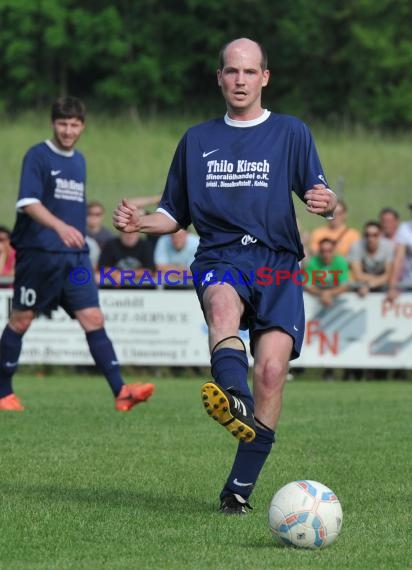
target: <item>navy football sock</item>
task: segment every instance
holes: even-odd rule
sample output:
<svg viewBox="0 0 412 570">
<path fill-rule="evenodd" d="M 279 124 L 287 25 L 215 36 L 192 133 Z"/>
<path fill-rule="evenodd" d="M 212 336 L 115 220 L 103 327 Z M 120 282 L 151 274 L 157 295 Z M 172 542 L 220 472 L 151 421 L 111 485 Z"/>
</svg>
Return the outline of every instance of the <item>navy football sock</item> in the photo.
<svg viewBox="0 0 412 570">
<path fill-rule="evenodd" d="M 17 368 L 22 346 L 22 340 L 23 334 L 16 333 L 7 325 L 4 330 L 0 340 L 0 398 L 7 396 L 13 392 L 12 385 L 12 377 Z"/>
<path fill-rule="evenodd" d="M 231 348 L 223 348 L 214 351 L 211 356 L 211 372 L 213 377 L 220 386 L 225 389 L 229 388 L 233 388 L 238 391 L 242 399 L 253 412 L 254 403 L 253 398 L 247 381 L 248 371 L 248 360 L 245 350 L 238 350 Z"/>
<path fill-rule="evenodd" d="M 105 329 L 104 328 L 86 333 L 86 337 L 90 350 L 92 356 L 98 368 L 103 374 L 107 380 L 114 395 L 116 398 L 124 384 L 120 370 L 120 366 L 111 341 L 107 335 Z"/>
<path fill-rule="evenodd" d="M 220 495 L 220 500 L 229 494 L 233 493 L 238 494 L 247 499 L 252 492 L 259 475 L 270 452 L 275 439 L 275 432 L 261 427 L 257 425 L 255 439 L 249 443 L 240 442 L 238 446 L 237 453 L 230 474 Z"/>
</svg>

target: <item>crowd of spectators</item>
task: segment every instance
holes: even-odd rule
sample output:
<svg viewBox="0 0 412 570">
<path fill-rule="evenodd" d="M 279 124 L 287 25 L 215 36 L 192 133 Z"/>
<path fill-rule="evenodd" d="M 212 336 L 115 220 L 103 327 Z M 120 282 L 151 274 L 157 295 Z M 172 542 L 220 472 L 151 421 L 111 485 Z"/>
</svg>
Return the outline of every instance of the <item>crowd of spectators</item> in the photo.
<svg viewBox="0 0 412 570">
<path fill-rule="evenodd" d="M 348 211 L 346 204 L 340 200 L 337 205 L 333 219 L 313 230 L 306 239 L 305 248 L 306 256 L 301 265 L 308 274 L 307 292 L 318 297 L 320 302 L 326 306 L 333 304 L 334 298 L 347 291 L 355 291 L 363 297 L 371 292 L 386 292 L 388 299 L 393 300 L 402 289 L 412 288 L 412 219 L 401 223 L 401 216 L 395 209 L 388 207 L 382 209 L 375 218 L 364 223 L 362 233 L 346 224 Z M 317 278 L 319 269 L 328 273 L 328 280 Z M 412 215 L 412 202 L 408 206 Z"/>
<path fill-rule="evenodd" d="M 362 297 L 374 292 L 384 292 L 388 301 L 393 301 L 402 290 L 412 289 L 412 219 L 402 222 L 399 212 L 390 207 L 383 208 L 375 218 L 364 223 L 361 234 L 355 229 L 347 225 L 348 208 L 343 201 L 339 201 L 335 210 L 334 219 L 314 230 L 304 241 L 306 256 L 302 264 L 309 278 L 305 288 L 308 293 L 316 297 L 324 307 L 330 307 L 342 293 L 353 291 Z M 342 379 L 347 380 L 352 379 L 359 380 L 363 378 L 384 379 L 389 375 L 387 370 L 350 369 L 342 371 Z M 323 374 L 325 379 L 333 379 L 335 371 L 327 368 Z M 404 371 L 397 370 L 393 372 L 394 377 L 401 378 L 405 375 Z M 322 278 L 318 277 L 322 271 L 327 275 Z M 412 202 L 408 206 L 412 216 Z"/>
</svg>

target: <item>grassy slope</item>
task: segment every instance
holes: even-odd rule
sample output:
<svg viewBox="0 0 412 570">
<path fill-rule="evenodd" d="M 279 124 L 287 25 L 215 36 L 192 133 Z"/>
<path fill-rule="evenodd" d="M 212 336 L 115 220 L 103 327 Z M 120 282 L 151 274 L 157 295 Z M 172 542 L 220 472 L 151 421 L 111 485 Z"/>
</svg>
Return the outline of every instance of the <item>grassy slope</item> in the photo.
<svg viewBox="0 0 412 570">
<path fill-rule="evenodd" d="M 34 378 L 22 374 L 16 378 L 16 389 L 28 407 L 24 414 L 0 413 L 1 449 L 0 569 L 4 570 L 31 569 L 97 569 L 202 568 L 301 569 L 367 569 L 408 568 L 409 551 L 407 546 L 410 491 L 409 480 L 411 385 L 404 383 L 329 383 L 299 380 L 287 384 L 283 416 L 276 445 L 253 496 L 254 512 L 247 518 L 228 518 L 216 514 L 217 496 L 235 450 L 235 440 L 204 414 L 199 397 L 199 380 L 159 380 L 154 398 L 127 415 L 114 412 L 109 391 L 100 379 L 77 376 Z M 333 546 L 321 552 L 291 550 L 274 544 L 267 527 L 267 508 L 273 492 L 288 481 L 308 477 L 328 484 L 341 498 L 344 515 L 343 534 Z"/>
<path fill-rule="evenodd" d="M 78 147 L 86 154 L 88 162 L 88 199 L 99 199 L 104 203 L 108 211 L 106 223 L 110 223 L 110 214 L 115 203 L 123 196 L 150 195 L 161 193 L 170 162 L 178 140 L 188 126 L 197 120 L 186 118 L 170 120 L 148 120 L 141 123 L 129 122 L 125 120 L 92 116 L 88 120 L 88 126 Z M 412 175 L 412 162 L 410 158 L 411 136 L 385 136 L 359 131 L 331 130 L 314 128 L 318 149 L 331 186 L 339 190 L 343 179 L 343 195 L 349 205 L 349 222 L 359 228 L 365 220 L 376 217 L 380 208 L 389 205 L 398 208 L 403 218 L 407 217 L 406 203 L 412 198 L 409 188 Z M 46 116 L 29 115 L 13 122 L 5 122 L 1 125 L 2 135 L 0 142 L 0 162 L 2 166 L 0 173 L 0 221 L 10 225 L 14 218 L 14 206 L 18 183 L 21 159 L 28 147 L 51 134 Z M 304 229 L 311 229 L 322 222 L 316 217 L 306 215 L 299 203 L 298 212 Z"/>
</svg>

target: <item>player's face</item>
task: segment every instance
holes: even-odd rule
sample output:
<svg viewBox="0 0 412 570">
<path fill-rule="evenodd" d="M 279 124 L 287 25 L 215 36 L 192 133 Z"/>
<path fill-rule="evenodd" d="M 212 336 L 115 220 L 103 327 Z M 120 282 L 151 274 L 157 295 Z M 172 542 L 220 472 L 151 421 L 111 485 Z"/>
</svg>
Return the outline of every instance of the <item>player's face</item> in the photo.
<svg viewBox="0 0 412 570">
<path fill-rule="evenodd" d="M 80 119 L 74 118 L 60 118 L 53 121 L 54 142 L 59 149 L 66 151 L 72 150 L 80 136 L 84 128 L 84 123 Z"/>
<path fill-rule="evenodd" d="M 261 92 L 263 87 L 267 85 L 269 78 L 269 71 L 261 69 L 261 60 L 262 56 L 258 45 L 251 41 L 246 39 L 233 41 L 226 49 L 224 56 L 224 65 L 223 69 L 217 71 L 218 84 L 226 101 L 228 111 L 230 118 L 239 118 L 245 120 L 249 120 L 259 117 L 262 111 L 261 104 Z"/>
</svg>

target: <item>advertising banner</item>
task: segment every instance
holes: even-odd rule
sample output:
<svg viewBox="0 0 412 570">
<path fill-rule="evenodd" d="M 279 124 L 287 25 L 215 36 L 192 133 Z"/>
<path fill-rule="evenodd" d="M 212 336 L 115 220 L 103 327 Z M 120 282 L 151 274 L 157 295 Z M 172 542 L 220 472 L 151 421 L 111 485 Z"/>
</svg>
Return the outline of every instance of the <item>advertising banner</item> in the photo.
<svg viewBox="0 0 412 570">
<path fill-rule="evenodd" d="M 362 299 L 355 293 L 348 293 L 337 298 L 331 307 L 323 307 L 313 296 L 305 295 L 306 321 L 306 331 L 302 354 L 292 365 L 310 367 L 375 368 L 412 368 L 412 292 L 404 292 L 391 304 L 386 302 L 383 294 L 371 294 Z M 100 290 L 101 307 L 105 315 L 107 331 L 114 344 L 121 364 L 164 366 L 209 366 L 209 360 L 207 328 L 195 292 L 191 290 L 118 290 Z M 50 318 L 40 317 L 35 320 L 24 339 L 21 363 L 34 364 L 93 364 L 83 332 L 77 322 L 70 319 L 63 310 L 59 308 Z M 9 315 L 12 291 L 8 289 L 0 289 L 0 327 L 4 326 Z M 241 332 L 242 339 L 247 343 L 247 334 Z"/>
</svg>

